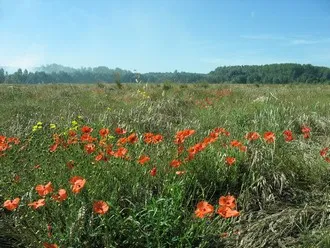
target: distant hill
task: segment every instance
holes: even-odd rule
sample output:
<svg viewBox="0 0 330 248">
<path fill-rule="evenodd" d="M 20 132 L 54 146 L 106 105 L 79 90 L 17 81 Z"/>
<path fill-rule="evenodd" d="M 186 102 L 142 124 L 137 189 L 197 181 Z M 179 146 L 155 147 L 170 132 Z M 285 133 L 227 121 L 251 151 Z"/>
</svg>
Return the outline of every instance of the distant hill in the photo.
<svg viewBox="0 0 330 248">
<path fill-rule="evenodd" d="M 54 72 L 54 73 L 58 73 L 62 71 L 63 72 L 69 73 L 73 73 L 78 70 L 76 69 L 71 67 L 65 66 L 58 64 L 52 63 L 54 64 L 44 65 L 40 67 L 36 67 L 35 70 L 36 71 L 42 71 L 50 74 Z"/>
<path fill-rule="evenodd" d="M 242 84 L 251 83 L 269 83 L 273 84 L 288 83 L 330 83 L 330 68 L 310 65 L 311 64 L 302 64 L 285 63 L 281 64 L 257 65 L 229 66 L 218 67 L 207 74 L 182 72 L 152 72 L 140 74 L 118 68 L 112 69 L 105 66 L 82 68 L 79 69 L 56 64 L 45 65 L 37 68 L 34 68 L 35 72 L 18 70 L 16 72 L 4 77 L 0 77 L 0 82 L 15 83 L 96 83 L 101 82 L 105 83 L 122 82 L 134 82 L 138 77 L 142 82 L 159 83 L 165 82 L 188 83 L 204 82 L 213 83 L 238 83 Z"/>
</svg>

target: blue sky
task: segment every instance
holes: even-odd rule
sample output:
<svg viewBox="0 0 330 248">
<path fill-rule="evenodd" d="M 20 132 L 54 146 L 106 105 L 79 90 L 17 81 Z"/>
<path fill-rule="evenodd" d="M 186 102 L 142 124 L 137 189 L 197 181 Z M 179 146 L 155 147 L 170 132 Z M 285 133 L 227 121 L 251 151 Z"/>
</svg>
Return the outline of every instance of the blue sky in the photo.
<svg viewBox="0 0 330 248">
<path fill-rule="evenodd" d="M 141 72 L 156 71 L 164 72 L 169 71 L 208 72 L 223 65 L 264 64 L 289 62 L 298 63 L 308 63 L 330 67 L 330 0 L 183 0 L 89 0 L 0 0 L 0 65 L 28 68 L 44 64 L 57 63 L 74 67 L 92 67 L 103 65 L 113 68 L 118 67 Z"/>
</svg>

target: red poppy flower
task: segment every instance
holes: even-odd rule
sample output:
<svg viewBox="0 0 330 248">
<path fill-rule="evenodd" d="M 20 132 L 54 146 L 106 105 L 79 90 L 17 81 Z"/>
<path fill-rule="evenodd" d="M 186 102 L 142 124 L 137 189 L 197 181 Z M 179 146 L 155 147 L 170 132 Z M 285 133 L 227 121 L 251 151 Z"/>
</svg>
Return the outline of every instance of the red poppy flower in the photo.
<svg viewBox="0 0 330 248">
<path fill-rule="evenodd" d="M 213 131 L 213 132 L 210 133 L 209 136 L 211 138 L 217 139 L 219 137 L 219 133 Z"/>
<path fill-rule="evenodd" d="M 206 201 L 202 201 L 197 204 L 197 210 L 196 208 L 195 213 L 196 217 L 200 218 L 204 218 L 205 216 L 213 213 L 214 211 L 214 207 Z"/>
<path fill-rule="evenodd" d="M 46 202 L 45 199 L 40 199 L 36 201 L 28 204 L 28 206 L 30 206 L 34 209 L 36 210 L 37 209 L 45 205 Z"/>
<path fill-rule="evenodd" d="M 109 208 L 108 204 L 106 202 L 102 201 L 98 201 L 94 202 L 93 206 L 93 210 L 95 213 L 103 215 L 104 214 L 108 212 Z"/>
<path fill-rule="evenodd" d="M 104 159 L 104 154 L 105 153 L 101 152 L 95 157 L 95 161 L 100 161 L 100 160 Z"/>
<path fill-rule="evenodd" d="M 175 136 L 175 139 L 174 143 L 178 144 L 182 144 L 184 142 L 185 138 L 186 138 L 190 136 L 195 133 L 195 130 L 189 129 L 185 129 L 187 130 L 178 131 Z"/>
<path fill-rule="evenodd" d="M 283 130 L 283 135 L 288 136 L 292 136 L 292 131 L 290 130 L 285 130 L 284 132 Z"/>
<path fill-rule="evenodd" d="M 236 200 L 234 196 L 228 195 L 226 196 L 221 196 L 219 199 L 219 204 L 220 206 L 217 212 L 220 215 L 225 218 L 227 218 L 239 216 L 239 212 L 236 210 L 233 209 L 236 208 Z"/>
<path fill-rule="evenodd" d="M 225 159 L 225 163 L 229 165 L 229 166 L 233 165 L 236 161 L 236 158 L 232 157 L 226 157 Z"/>
<path fill-rule="evenodd" d="M 67 197 L 67 193 L 65 189 L 59 189 L 58 194 L 56 194 L 52 195 L 52 198 L 57 201 L 61 202 L 67 199 L 68 195 Z"/>
<path fill-rule="evenodd" d="M 10 146 L 6 143 L 0 143 L 0 152 L 2 152 L 6 151 L 9 147 Z"/>
<path fill-rule="evenodd" d="M 58 248 L 58 245 L 57 244 L 43 243 L 44 248 Z"/>
<path fill-rule="evenodd" d="M 285 137 L 285 141 L 287 142 L 291 142 L 293 140 L 292 131 L 288 130 L 285 130 L 283 133 L 283 134 Z"/>
<path fill-rule="evenodd" d="M 205 149 L 207 145 L 208 144 L 202 143 L 198 143 L 188 149 L 188 153 L 192 155 L 194 155 L 199 152 Z"/>
<path fill-rule="evenodd" d="M 311 128 L 308 128 L 310 127 L 303 125 L 305 126 L 302 126 L 301 130 L 303 134 L 303 137 L 306 139 L 310 137 Z"/>
<path fill-rule="evenodd" d="M 144 136 L 144 142 L 148 144 L 152 143 L 153 133 L 146 133 L 142 136 Z"/>
<path fill-rule="evenodd" d="M 68 136 L 71 137 L 73 137 L 77 135 L 77 133 L 73 130 L 69 130 L 68 132 Z"/>
<path fill-rule="evenodd" d="M 159 134 L 156 134 L 156 135 L 152 133 L 145 133 L 144 136 L 144 142 L 147 144 L 156 144 L 162 141 L 163 140 L 163 136 Z"/>
<path fill-rule="evenodd" d="M 329 147 L 327 147 L 323 148 L 320 152 L 320 154 L 322 157 L 326 157 L 327 154 L 329 150 Z"/>
<path fill-rule="evenodd" d="M 54 144 L 49 147 L 49 151 L 51 152 L 55 152 L 57 150 L 58 146 L 58 144 L 56 143 Z"/>
<path fill-rule="evenodd" d="M 275 140 L 275 134 L 273 132 L 269 131 L 267 132 L 265 132 L 264 135 L 264 140 L 268 143 L 273 143 Z"/>
<path fill-rule="evenodd" d="M 78 142 L 78 137 L 71 137 L 67 140 L 67 144 L 69 145 L 73 144 L 77 144 Z"/>
<path fill-rule="evenodd" d="M 18 206 L 20 201 L 20 198 L 16 198 L 12 200 L 6 200 L 3 205 L 3 207 L 10 211 L 11 211 L 15 210 Z"/>
<path fill-rule="evenodd" d="M 121 158 L 125 157 L 126 153 L 127 155 L 128 150 L 126 148 L 122 147 L 119 147 L 117 151 L 113 153 L 113 156 L 117 158 Z"/>
<path fill-rule="evenodd" d="M 204 137 L 202 144 L 206 147 L 208 144 L 213 143 L 217 140 L 217 138 L 211 137 L 206 137 L 205 139 Z"/>
<path fill-rule="evenodd" d="M 96 140 L 98 139 L 93 137 L 88 133 L 83 133 L 85 134 L 82 134 L 80 138 L 81 142 L 87 143 L 85 142 L 87 142 L 91 143 L 95 141 Z"/>
<path fill-rule="evenodd" d="M 150 138 L 154 136 L 154 134 L 149 132 L 150 133 L 145 133 L 143 134 L 144 138 Z"/>
<path fill-rule="evenodd" d="M 230 134 L 225 128 L 219 127 L 217 128 L 216 129 L 215 127 L 214 132 L 216 132 L 220 134 L 222 134 L 226 136 L 230 136 Z"/>
<path fill-rule="evenodd" d="M 153 143 L 156 144 L 162 141 L 163 140 L 163 136 L 159 134 L 157 134 L 153 136 Z"/>
<path fill-rule="evenodd" d="M 119 127 L 115 129 L 115 132 L 120 135 L 124 134 L 128 131 L 124 130 L 126 129 L 120 128 Z"/>
<path fill-rule="evenodd" d="M 155 167 L 151 169 L 149 173 L 150 173 L 151 176 L 156 176 L 157 170 L 157 168 Z"/>
<path fill-rule="evenodd" d="M 72 186 L 72 192 L 75 194 L 79 193 L 83 188 L 86 182 L 86 179 L 83 178 L 79 176 L 75 176 L 70 179 L 70 183 Z"/>
<path fill-rule="evenodd" d="M 103 128 L 99 130 L 99 133 L 101 137 L 106 137 L 109 133 L 109 129 L 107 128 Z"/>
<path fill-rule="evenodd" d="M 108 145 L 107 144 L 106 150 L 106 154 L 111 155 L 109 156 L 113 156 L 114 155 L 114 151 L 112 149 L 113 145 L 112 147 L 112 144 Z"/>
<path fill-rule="evenodd" d="M 245 138 L 250 141 L 259 139 L 260 137 L 259 133 L 255 132 L 250 132 L 246 134 Z"/>
<path fill-rule="evenodd" d="M 243 144 L 237 140 L 232 140 L 230 143 L 231 146 L 234 147 L 239 147 Z"/>
<path fill-rule="evenodd" d="M 141 155 L 138 160 L 138 163 L 142 165 L 150 161 L 150 157 L 149 157 L 145 155 Z"/>
<path fill-rule="evenodd" d="M 230 207 L 222 206 L 218 209 L 217 213 L 223 217 L 226 218 L 235 217 L 239 216 L 239 212 L 236 210 L 231 209 Z"/>
<path fill-rule="evenodd" d="M 84 146 L 84 150 L 89 154 L 93 153 L 95 150 L 95 144 L 91 143 L 88 143 L 90 144 L 87 144 Z"/>
<path fill-rule="evenodd" d="M 136 143 L 137 141 L 138 143 L 138 138 L 136 134 L 134 133 L 130 134 L 127 138 L 127 141 L 132 144 Z"/>
<path fill-rule="evenodd" d="M 184 139 L 185 140 L 183 136 L 176 136 L 174 142 L 176 144 L 180 144 L 184 143 Z"/>
<path fill-rule="evenodd" d="M 219 204 L 220 206 L 224 206 L 232 208 L 235 208 L 236 206 L 236 200 L 234 196 L 228 195 L 226 196 L 221 196 L 219 199 Z"/>
<path fill-rule="evenodd" d="M 53 133 L 53 139 L 56 144 L 60 144 L 61 143 L 61 139 L 59 135 L 55 133 L 54 135 Z"/>
<path fill-rule="evenodd" d="M 35 188 L 35 189 L 41 197 L 43 197 L 52 192 L 53 190 L 51 182 L 49 182 L 45 185 L 37 185 Z"/>
<path fill-rule="evenodd" d="M 176 159 L 175 159 L 171 161 L 170 166 L 176 168 L 180 166 L 182 162 Z"/>
<path fill-rule="evenodd" d="M 246 152 L 247 150 L 247 146 L 241 145 L 239 148 L 240 151 L 242 152 Z"/>
<path fill-rule="evenodd" d="M 82 132 L 85 133 L 91 133 L 93 130 L 94 129 L 88 126 L 83 126 L 81 129 Z"/>
<path fill-rule="evenodd" d="M 116 145 L 119 146 L 125 145 L 128 141 L 127 137 L 121 137 L 123 138 L 119 138 L 117 141 Z"/>
<path fill-rule="evenodd" d="M 302 126 L 302 127 L 301 129 L 302 133 L 307 133 L 311 132 L 311 128 L 307 126 Z"/>
</svg>

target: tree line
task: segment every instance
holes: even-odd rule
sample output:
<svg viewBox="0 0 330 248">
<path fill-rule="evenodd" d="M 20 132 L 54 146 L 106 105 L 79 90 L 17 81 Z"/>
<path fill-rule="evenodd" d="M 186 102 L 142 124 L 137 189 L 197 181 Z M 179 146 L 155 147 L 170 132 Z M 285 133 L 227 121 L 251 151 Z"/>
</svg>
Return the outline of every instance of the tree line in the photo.
<svg viewBox="0 0 330 248">
<path fill-rule="evenodd" d="M 14 73 L 10 74 L 0 67 L 0 83 L 6 83 L 11 84 L 16 83 L 20 84 L 49 83 L 132 83 L 138 80 L 143 82 L 158 83 L 168 82 L 181 83 L 197 83 L 201 82 L 214 83 L 232 83 L 247 84 L 256 83 L 260 84 L 267 83 L 273 84 L 302 83 L 330 83 L 330 68 L 310 65 L 311 64 L 299 64 L 288 63 L 284 64 L 257 65 L 231 66 L 225 66 L 219 67 L 207 74 L 182 72 L 175 71 L 162 73 L 160 72 L 152 72 L 142 74 L 118 68 L 114 69 L 109 69 L 108 67 L 102 66 L 91 68 L 83 68 L 77 69 L 55 64 L 39 67 L 33 72 L 26 70 L 19 69 Z"/>
</svg>

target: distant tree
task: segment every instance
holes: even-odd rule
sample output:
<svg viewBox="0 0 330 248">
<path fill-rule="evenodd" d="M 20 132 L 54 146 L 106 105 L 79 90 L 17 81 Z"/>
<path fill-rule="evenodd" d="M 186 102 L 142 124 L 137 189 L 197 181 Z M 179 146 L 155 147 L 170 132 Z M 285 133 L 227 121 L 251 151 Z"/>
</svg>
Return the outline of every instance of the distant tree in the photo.
<svg viewBox="0 0 330 248">
<path fill-rule="evenodd" d="M 22 83 L 26 83 L 28 78 L 28 71 L 29 70 L 25 69 L 22 76 Z"/>
<path fill-rule="evenodd" d="M 271 83 L 275 84 L 282 83 L 326 83 L 330 81 L 330 68 L 307 65 L 293 64 L 288 63 L 286 64 L 276 64 L 257 66 L 227 66 L 219 67 L 207 74 L 180 72 L 176 70 L 173 72 L 154 72 L 139 74 L 139 81 L 154 83 L 161 83 L 166 81 L 178 83 L 194 83 L 198 82 L 217 83 L 224 83 L 228 82 L 245 84 L 246 83 Z M 110 69 L 105 66 L 101 66 L 93 68 L 84 68 L 76 69 L 55 64 L 39 67 L 36 72 L 32 73 L 25 70 L 20 69 L 16 72 L 10 75 L 4 74 L 3 69 L 0 73 L 0 82 L 13 83 L 102 83 L 106 82 L 115 83 L 135 82 L 136 77 L 136 73 L 118 68 Z"/>
<path fill-rule="evenodd" d="M 5 72 L 3 68 L 0 68 L 0 84 L 4 83 L 5 81 Z"/>
<path fill-rule="evenodd" d="M 21 68 L 20 68 L 12 75 L 11 76 L 11 80 L 15 83 L 22 83 L 23 77 L 23 73 Z"/>
</svg>

